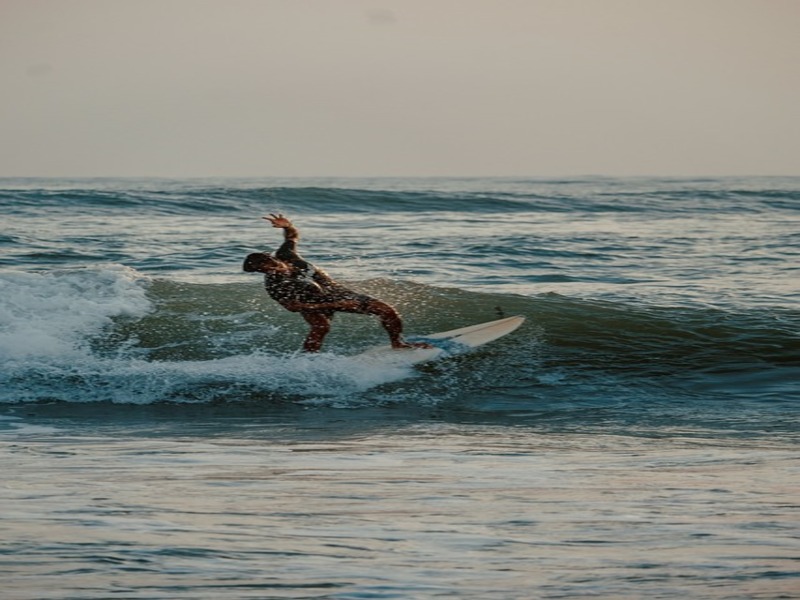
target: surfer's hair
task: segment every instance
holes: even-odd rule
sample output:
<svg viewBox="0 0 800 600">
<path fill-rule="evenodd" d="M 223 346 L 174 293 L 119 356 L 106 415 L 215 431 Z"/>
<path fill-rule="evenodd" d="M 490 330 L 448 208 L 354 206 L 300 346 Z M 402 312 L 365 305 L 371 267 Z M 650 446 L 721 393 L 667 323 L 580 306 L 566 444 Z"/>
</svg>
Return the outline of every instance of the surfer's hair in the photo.
<svg viewBox="0 0 800 600">
<path fill-rule="evenodd" d="M 257 272 L 263 264 L 275 260 L 270 254 L 260 252 L 258 253 L 250 253 L 245 259 L 243 265 L 243 271 L 248 272 Z"/>
</svg>

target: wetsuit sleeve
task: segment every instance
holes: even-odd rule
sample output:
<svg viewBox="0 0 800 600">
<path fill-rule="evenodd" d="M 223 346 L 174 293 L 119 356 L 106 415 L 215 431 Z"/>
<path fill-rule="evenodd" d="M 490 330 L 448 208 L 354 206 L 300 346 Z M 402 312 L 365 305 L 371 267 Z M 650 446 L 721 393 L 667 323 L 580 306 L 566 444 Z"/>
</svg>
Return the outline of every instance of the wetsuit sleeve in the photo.
<svg viewBox="0 0 800 600">
<path fill-rule="evenodd" d="M 324 287 L 336 284 L 325 272 L 319 269 L 301 257 L 297 251 L 297 243 L 300 237 L 299 231 L 292 224 L 288 227 L 284 228 L 284 242 L 276 252 L 275 257 L 280 260 L 290 263 L 308 276 L 312 277 L 316 284 Z"/>
<path fill-rule="evenodd" d="M 298 241 L 300 237 L 299 232 L 295 226 L 291 225 L 288 227 L 284 228 L 284 242 L 276 252 L 274 256 L 280 260 L 291 262 L 302 259 L 296 250 Z"/>
</svg>

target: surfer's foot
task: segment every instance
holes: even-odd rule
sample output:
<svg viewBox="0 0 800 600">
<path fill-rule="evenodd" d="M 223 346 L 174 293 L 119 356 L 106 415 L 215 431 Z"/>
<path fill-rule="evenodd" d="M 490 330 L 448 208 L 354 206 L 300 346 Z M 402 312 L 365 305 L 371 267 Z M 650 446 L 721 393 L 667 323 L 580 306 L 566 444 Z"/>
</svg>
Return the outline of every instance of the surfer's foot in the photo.
<svg viewBox="0 0 800 600">
<path fill-rule="evenodd" d="M 434 347 L 432 345 L 424 342 L 405 342 L 401 341 L 392 343 L 392 349 L 403 349 L 424 348 L 429 349 Z"/>
</svg>

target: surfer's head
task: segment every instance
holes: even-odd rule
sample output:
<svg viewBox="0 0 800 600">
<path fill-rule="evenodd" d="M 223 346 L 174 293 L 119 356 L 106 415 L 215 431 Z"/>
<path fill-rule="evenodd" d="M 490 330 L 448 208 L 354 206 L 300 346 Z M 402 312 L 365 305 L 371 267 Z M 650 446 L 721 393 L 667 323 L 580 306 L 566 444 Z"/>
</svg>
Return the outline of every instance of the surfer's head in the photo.
<svg viewBox="0 0 800 600">
<path fill-rule="evenodd" d="M 250 253 L 245 259 L 243 265 L 243 270 L 246 272 L 268 272 L 274 270 L 280 270 L 284 268 L 286 264 L 267 253 Z"/>
</svg>

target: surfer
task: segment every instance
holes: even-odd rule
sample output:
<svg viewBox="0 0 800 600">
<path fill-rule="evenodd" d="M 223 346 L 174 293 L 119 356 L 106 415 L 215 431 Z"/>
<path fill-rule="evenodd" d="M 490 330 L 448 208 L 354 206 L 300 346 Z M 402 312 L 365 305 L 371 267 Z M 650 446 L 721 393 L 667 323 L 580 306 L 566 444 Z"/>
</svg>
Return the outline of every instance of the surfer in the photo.
<svg viewBox="0 0 800 600">
<path fill-rule="evenodd" d="M 332 319 L 336 312 L 377 315 L 390 338 L 391 346 L 396 349 L 431 346 L 423 343 L 407 343 L 402 336 L 402 320 L 397 311 L 390 305 L 373 297 L 353 291 L 335 281 L 324 271 L 304 260 L 297 252 L 297 243 L 300 237 L 297 228 L 282 214 L 272 214 L 263 218 L 271 223 L 273 227 L 284 229 L 284 242 L 274 255 L 267 253 L 252 253 L 247 256 L 243 264 L 243 271 L 263 273 L 266 291 L 269 296 L 291 312 L 299 312 L 311 328 L 302 346 L 305 352 L 318 352 L 331 326 Z"/>
</svg>

